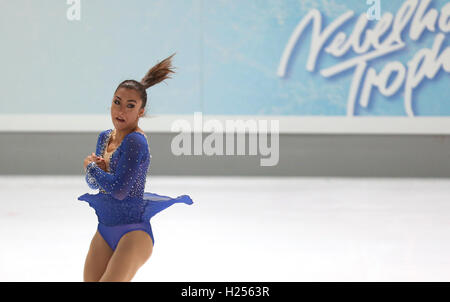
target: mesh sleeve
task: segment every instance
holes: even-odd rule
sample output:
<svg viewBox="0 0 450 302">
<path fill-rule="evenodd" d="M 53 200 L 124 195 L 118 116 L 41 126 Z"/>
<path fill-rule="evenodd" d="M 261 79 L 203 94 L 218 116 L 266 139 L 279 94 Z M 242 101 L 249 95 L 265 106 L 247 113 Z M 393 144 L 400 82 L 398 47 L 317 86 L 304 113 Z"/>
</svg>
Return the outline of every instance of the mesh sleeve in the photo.
<svg viewBox="0 0 450 302">
<path fill-rule="evenodd" d="M 86 167 L 86 172 L 85 179 L 88 185 L 91 189 L 99 189 L 99 186 L 95 179 L 90 173 L 88 169 Z M 96 150 L 95 154 L 98 156 L 101 156 L 101 149 L 103 136 L 104 132 L 101 132 L 98 137 L 96 146 Z"/>
</svg>

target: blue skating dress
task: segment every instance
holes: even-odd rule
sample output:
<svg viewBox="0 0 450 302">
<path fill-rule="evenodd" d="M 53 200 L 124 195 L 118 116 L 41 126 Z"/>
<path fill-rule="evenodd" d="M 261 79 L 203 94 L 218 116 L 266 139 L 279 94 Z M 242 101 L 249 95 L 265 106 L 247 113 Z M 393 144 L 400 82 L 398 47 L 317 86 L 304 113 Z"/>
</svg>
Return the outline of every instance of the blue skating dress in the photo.
<svg viewBox="0 0 450 302">
<path fill-rule="evenodd" d="M 87 165 L 85 179 L 90 189 L 100 189 L 97 194 L 84 194 L 78 197 L 78 200 L 86 201 L 95 211 L 98 218 L 98 231 L 114 251 L 121 237 L 127 233 L 136 230 L 143 230 L 149 234 L 154 244 L 155 240 L 151 229 L 150 220 L 154 215 L 175 203 L 194 204 L 189 195 L 181 195 L 175 198 L 144 191 L 147 173 L 151 156 L 146 135 L 139 132 L 131 132 L 125 136 L 118 148 L 111 155 L 109 165 L 109 172 L 105 172 L 94 161 Z M 109 129 L 100 133 L 98 137 L 95 155 L 103 156 L 109 143 L 113 129 Z"/>
</svg>

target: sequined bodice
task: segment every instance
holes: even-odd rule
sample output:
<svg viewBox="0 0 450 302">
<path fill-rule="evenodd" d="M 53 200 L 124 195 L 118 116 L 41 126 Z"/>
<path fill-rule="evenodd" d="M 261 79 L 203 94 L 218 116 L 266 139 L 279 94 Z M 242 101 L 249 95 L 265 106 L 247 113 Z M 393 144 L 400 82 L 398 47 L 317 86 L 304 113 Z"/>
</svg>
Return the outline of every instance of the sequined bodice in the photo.
<svg viewBox="0 0 450 302">
<path fill-rule="evenodd" d="M 109 166 L 110 160 L 112 153 L 114 153 L 115 150 L 113 150 L 109 152 L 107 150 L 108 148 L 106 147 L 104 152 L 102 156 L 104 159 L 106 166 L 107 171 L 110 172 L 110 170 Z"/>
<path fill-rule="evenodd" d="M 108 173 L 101 169 L 95 162 L 91 162 L 86 168 L 86 180 L 90 188 L 97 189 L 102 193 L 109 194 L 114 198 L 122 200 L 128 197 L 142 197 L 144 192 L 147 172 L 150 164 L 151 153 L 149 149 L 146 135 L 139 132 L 131 132 L 125 136 L 120 144 L 110 155 L 109 160 Z M 97 141 L 96 150 L 96 156 L 104 156 L 111 136 L 113 129 L 109 129 L 100 133 Z"/>
</svg>

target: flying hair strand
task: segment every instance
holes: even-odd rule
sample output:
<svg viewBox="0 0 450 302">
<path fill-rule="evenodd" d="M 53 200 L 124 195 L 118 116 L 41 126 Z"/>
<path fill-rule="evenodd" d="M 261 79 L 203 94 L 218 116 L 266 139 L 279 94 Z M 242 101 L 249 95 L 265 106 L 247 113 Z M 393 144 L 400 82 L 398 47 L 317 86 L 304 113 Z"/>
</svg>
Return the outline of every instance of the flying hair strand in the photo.
<svg viewBox="0 0 450 302">
<path fill-rule="evenodd" d="M 149 70 L 143 78 L 142 77 L 141 83 L 144 87 L 146 89 L 166 79 L 171 78 L 169 73 L 175 73 L 172 69 L 176 68 L 171 66 L 171 61 L 172 57 L 177 53 L 173 53 L 173 54 L 162 61 L 158 63 Z"/>
</svg>

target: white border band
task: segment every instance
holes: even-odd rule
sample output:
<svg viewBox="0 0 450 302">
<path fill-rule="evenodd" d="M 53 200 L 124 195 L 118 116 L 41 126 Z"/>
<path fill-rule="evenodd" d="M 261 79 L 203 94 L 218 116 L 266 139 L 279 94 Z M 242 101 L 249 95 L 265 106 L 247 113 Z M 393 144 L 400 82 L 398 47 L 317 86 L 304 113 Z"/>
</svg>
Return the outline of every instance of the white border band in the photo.
<svg viewBox="0 0 450 302">
<path fill-rule="evenodd" d="M 321 117 L 313 116 L 287 116 L 265 115 L 202 115 L 203 124 L 210 119 L 218 120 L 225 125 L 225 120 L 267 120 L 269 125 L 271 120 L 279 120 L 279 134 L 400 134 L 423 135 L 450 135 L 450 117 L 347 117 L 325 116 Z M 97 132 L 114 127 L 109 115 L 70 115 L 2 114 L 0 118 L 0 132 Z M 178 119 L 183 119 L 194 125 L 194 114 L 188 115 L 153 115 L 146 118 L 141 118 L 139 125 L 145 132 L 154 133 L 170 133 L 173 122 Z"/>
</svg>

